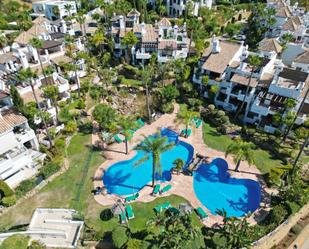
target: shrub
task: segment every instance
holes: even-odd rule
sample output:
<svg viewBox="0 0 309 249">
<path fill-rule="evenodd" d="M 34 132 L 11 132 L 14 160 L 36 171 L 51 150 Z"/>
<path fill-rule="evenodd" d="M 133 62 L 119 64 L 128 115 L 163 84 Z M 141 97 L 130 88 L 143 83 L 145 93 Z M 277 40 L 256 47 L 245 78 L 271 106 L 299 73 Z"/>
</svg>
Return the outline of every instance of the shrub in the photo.
<svg viewBox="0 0 309 249">
<path fill-rule="evenodd" d="M 113 244 L 115 248 L 121 248 L 127 243 L 128 239 L 127 232 L 127 228 L 123 226 L 117 226 L 112 232 L 112 238 Z"/>
<path fill-rule="evenodd" d="M 11 195 L 11 196 L 4 197 L 1 201 L 2 205 L 6 207 L 9 207 L 15 205 L 16 201 L 16 199 L 15 195 Z"/>
<path fill-rule="evenodd" d="M 216 113 L 216 117 L 221 118 L 224 116 L 225 116 L 225 112 L 221 110 L 220 110 Z"/>
<path fill-rule="evenodd" d="M 43 243 L 39 241 L 33 240 L 29 246 L 28 245 L 27 249 L 46 249 L 46 247 Z"/>
<path fill-rule="evenodd" d="M 226 116 L 224 116 L 221 118 L 222 124 L 228 124 L 229 122 L 229 117 L 225 115 Z"/>
<path fill-rule="evenodd" d="M 58 153 L 62 154 L 64 151 L 66 146 L 66 142 L 64 138 L 58 138 L 57 140 L 56 138 L 54 145 L 57 151 L 57 153 Z"/>
<path fill-rule="evenodd" d="M 64 130 L 66 134 L 72 134 L 77 131 L 77 126 L 76 122 L 72 121 L 68 121 L 68 123 L 66 125 Z"/>
<path fill-rule="evenodd" d="M 296 235 L 299 235 L 301 232 L 303 228 L 298 224 L 295 224 L 290 230 L 290 232 Z"/>
<path fill-rule="evenodd" d="M 1 197 L 2 196 L 7 197 L 13 195 L 14 193 L 12 189 L 7 185 L 7 183 L 2 180 L 0 180 L 0 199 Z"/>
<path fill-rule="evenodd" d="M 268 219 L 270 223 L 279 224 L 285 219 L 288 213 L 286 209 L 281 205 L 277 205 L 271 210 L 268 216 Z"/>
<path fill-rule="evenodd" d="M 142 241 L 141 240 L 133 239 L 129 239 L 126 246 L 127 246 L 127 249 L 140 249 L 142 245 Z"/>
<path fill-rule="evenodd" d="M 164 103 L 166 104 L 162 104 L 160 109 L 162 109 L 160 110 L 164 113 L 172 113 L 174 110 L 174 105 L 171 103 Z"/>
<path fill-rule="evenodd" d="M 13 235 L 4 240 L 0 246 L 0 249 L 26 249 L 28 245 L 30 239 L 28 236 L 20 235 Z"/>
<path fill-rule="evenodd" d="M 18 198 L 23 196 L 26 193 L 33 189 L 36 185 L 36 179 L 34 178 L 30 178 L 32 179 L 29 179 L 22 181 L 16 189 L 16 191 L 15 191 Z"/>
<path fill-rule="evenodd" d="M 216 105 L 210 104 L 208 107 L 209 111 L 212 112 L 216 109 L 215 106 Z"/>
<path fill-rule="evenodd" d="M 79 109 L 83 109 L 87 106 L 86 105 L 84 100 L 78 100 L 77 103 L 76 108 Z"/>
<path fill-rule="evenodd" d="M 54 162 L 48 162 L 47 164 L 40 169 L 40 174 L 44 177 L 42 178 L 46 179 L 53 174 L 60 170 L 60 165 Z"/>
</svg>

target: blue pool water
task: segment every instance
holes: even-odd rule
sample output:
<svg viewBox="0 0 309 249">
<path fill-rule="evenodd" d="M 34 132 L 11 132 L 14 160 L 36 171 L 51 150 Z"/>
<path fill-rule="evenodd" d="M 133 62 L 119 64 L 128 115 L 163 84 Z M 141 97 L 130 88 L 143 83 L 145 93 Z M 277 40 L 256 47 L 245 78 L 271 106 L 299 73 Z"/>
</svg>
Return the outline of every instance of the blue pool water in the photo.
<svg viewBox="0 0 309 249">
<path fill-rule="evenodd" d="M 121 195 L 126 195 L 138 192 L 140 190 L 147 184 L 152 181 L 152 158 L 144 162 L 138 166 L 135 166 L 135 163 L 143 157 L 144 157 L 145 153 L 141 151 L 137 151 L 137 153 L 132 159 L 125 161 L 121 161 L 110 166 L 104 174 L 103 179 L 104 184 L 110 194 L 111 193 Z M 162 177 L 156 176 L 157 180 L 166 181 L 171 181 L 171 175 L 170 171 L 173 166 L 174 168 L 173 162 L 175 159 L 180 158 L 187 162 L 188 162 L 192 159 L 194 150 L 191 145 L 182 141 L 178 141 L 178 137 L 177 133 L 167 129 L 163 129 L 161 133 L 163 136 L 167 136 L 169 142 L 177 142 L 175 146 L 170 150 L 166 152 L 161 155 L 162 173 Z"/>
<path fill-rule="evenodd" d="M 241 217 L 250 211 L 253 212 L 259 207 L 261 196 L 261 192 L 259 183 L 250 179 L 241 179 L 231 178 L 227 171 L 228 167 L 227 163 L 224 159 L 218 158 L 208 165 L 206 164 L 201 165 L 194 174 L 194 190 L 197 197 L 203 204 L 208 209 L 215 215 L 217 210 L 225 210 L 228 216 Z"/>
</svg>

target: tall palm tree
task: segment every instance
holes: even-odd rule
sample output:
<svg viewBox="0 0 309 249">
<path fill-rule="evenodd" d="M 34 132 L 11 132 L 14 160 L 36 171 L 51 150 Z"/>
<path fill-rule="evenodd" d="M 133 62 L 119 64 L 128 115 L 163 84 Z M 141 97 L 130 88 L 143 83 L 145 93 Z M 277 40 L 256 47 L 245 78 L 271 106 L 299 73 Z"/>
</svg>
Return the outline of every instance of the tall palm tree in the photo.
<svg viewBox="0 0 309 249">
<path fill-rule="evenodd" d="M 44 86 L 43 91 L 44 97 L 50 99 L 56 110 L 56 119 L 58 122 L 58 105 L 57 101 L 59 96 L 59 90 L 57 85 L 49 85 L 45 87 Z"/>
<path fill-rule="evenodd" d="M 34 37 L 29 41 L 31 42 L 29 42 L 31 46 L 39 51 L 41 50 L 43 45 L 43 41 L 41 39 Z M 47 81 L 47 79 L 43 66 L 40 56 L 40 53 L 38 53 L 38 57 L 40 65 L 45 81 Z"/>
<path fill-rule="evenodd" d="M 17 77 L 20 81 L 24 81 L 28 82 L 30 86 L 36 103 L 39 113 L 41 119 L 43 123 L 49 142 L 51 148 L 52 146 L 52 140 L 44 117 L 36 95 L 35 90 L 33 84 L 34 79 L 38 77 L 37 76 L 34 72 L 32 72 L 30 68 L 26 68 L 28 69 L 23 69 L 19 71 Z"/>
<path fill-rule="evenodd" d="M 248 161 L 249 165 L 251 165 L 254 163 L 253 154 L 253 144 L 251 143 L 245 142 L 240 140 L 236 140 L 236 141 L 232 143 L 228 146 L 226 151 L 225 153 L 225 157 L 226 157 L 231 154 L 234 155 L 233 160 L 236 165 L 235 171 L 238 171 L 241 161 L 245 160 Z"/>
<path fill-rule="evenodd" d="M 82 14 L 84 13 L 79 12 L 76 18 L 76 21 L 79 23 L 82 34 L 82 35 L 83 40 L 86 34 L 85 26 L 84 26 L 86 19 L 84 15 Z"/>
<path fill-rule="evenodd" d="M 69 4 L 65 4 L 64 6 L 64 10 L 65 9 L 69 16 L 70 18 L 71 16 L 72 5 L 68 3 Z"/>
<path fill-rule="evenodd" d="M 237 112 L 235 116 L 235 120 L 241 112 L 243 108 L 248 94 L 250 89 L 251 83 L 253 76 L 253 75 L 256 70 L 261 64 L 262 63 L 261 58 L 257 55 L 253 55 L 255 56 L 249 56 L 248 59 L 249 64 L 251 67 L 251 72 L 244 97 L 240 107 Z"/>
<path fill-rule="evenodd" d="M 186 128 L 186 137 L 187 137 L 189 126 L 191 125 L 192 121 L 192 119 L 197 118 L 200 116 L 198 112 L 193 111 L 189 109 L 188 109 L 187 105 L 181 105 L 180 108 L 179 112 L 177 113 L 177 117 L 176 117 L 178 121 L 184 124 L 185 124 Z"/>
<path fill-rule="evenodd" d="M 142 66 L 142 80 L 145 86 L 146 94 L 146 102 L 147 110 L 148 122 L 151 122 L 152 120 L 150 106 L 149 85 L 151 82 L 151 81 L 153 74 L 153 68 L 150 66 L 146 66 L 146 68 L 144 68 L 144 65 L 140 65 Z"/>
<path fill-rule="evenodd" d="M 174 147 L 174 143 L 168 143 L 168 138 L 166 137 L 162 137 L 160 133 L 158 133 L 154 138 L 143 135 L 144 139 L 144 141 L 138 145 L 136 146 L 136 150 L 140 150 L 146 153 L 146 155 L 135 164 L 138 165 L 145 161 L 149 159 L 151 154 L 152 160 L 152 188 L 153 186 L 154 188 L 156 172 L 157 173 L 161 176 L 162 175 L 161 154 L 173 148 Z"/>
<path fill-rule="evenodd" d="M 309 132 L 304 142 L 301 147 L 299 152 L 293 164 L 292 173 L 292 175 L 296 175 L 293 173 L 295 173 L 297 166 L 297 164 L 299 160 L 301 155 L 308 143 L 309 137 Z"/>
<path fill-rule="evenodd" d="M 122 134 L 124 135 L 125 139 L 125 146 L 126 154 L 128 154 L 128 142 L 132 137 L 132 130 L 133 130 L 138 127 L 137 126 L 134 120 L 134 117 L 132 116 L 124 116 L 120 117 L 117 123 L 120 129 Z"/>
</svg>

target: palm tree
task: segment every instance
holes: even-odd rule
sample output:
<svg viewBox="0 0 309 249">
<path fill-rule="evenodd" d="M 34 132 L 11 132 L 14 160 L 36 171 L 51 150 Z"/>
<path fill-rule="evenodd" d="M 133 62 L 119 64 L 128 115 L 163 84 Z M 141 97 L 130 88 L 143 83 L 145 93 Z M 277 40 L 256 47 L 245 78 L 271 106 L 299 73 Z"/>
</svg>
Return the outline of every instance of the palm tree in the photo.
<svg viewBox="0 0 309 249">
<path fill-rule="evenodd" d="M 72 5 L 68 3 L 69 4 L 65 4 L 64 6 L 64 10 L 65 9 L 69 16 L 70 18 L 71 16 Z"/>
<path fill-rule="evenodd" d="M 102 31 L 98 31 L 94 33 L 90 40 L 90 41 L 94 46 L 94 47 L 98 48 L 101 53 L 102 51 L 102 44 L 106 39 L 103 32 Z"/>
<path fill-rule="evenodd" d="M 142 80 L 145 85 L 146 93 L 146 104 L 147 108 L 148 122 L 151 122 L 152 120 L 150 106 L 149 85 L 151 81 L 153 73 L 153 68 L 150 66 L 146 66 L 146 68 L 144 68 L 144 65 L 140 65 L 142 66 Z"/>
<path fill-rule="evenodd" d="M 184 160 L 180 158 L 176 158 L 178 159 L 175 159 L 173 163 L 175 166 L 175 168 L 178 174 L 179 174 L 179 173 L 182 169 L 185 164 Z"/>
<path fill-rule="evenodd" d="M 128 154 L 128 142 L 132 137 L 132 132 L 137 126 L 134 120 L 134 117 L 132 116 L 126 116 L 128 117 L 122 116 L 118 121 L 117 123 L 120 129 L 122 134 L 124 135 L 125 139 L 125 144 L 126 154 Z"/>
<path fill-rule="evenodd" d="M 140 150 L 146 153 L 146 154 L 143 158 L 138 161 L 136 165 L 138 165 L 147 160 L 152 156 L 152 187 L 154 187 L 155 181 L 155 176 L 157 172 L 161 177 L 162 173 L 162 169 L 161 160 L 160 158 L 162 153 L 166 152 L 174 147 L 174 143 L 166 143 L 168 142 L 168 138 L 166 137 L 162 137 L 160 133 L 159 133 L 154 137 L 148 137 L 144 135 L 143 134 L 144 140 L 144 141 L 138 145 L 136 146 L 136 150 Z"/>
<path fill-rule="evenodd" d="M 84 38 L 86 34 L 86 31 L 84 26 L 86 19 L 84 15 L 82 15 L 84 14 L 80 12 L 80 14 L 79 12 L 76 18 L 76 21 L 79 23 L 82 34 L 82 38 Z"/>
<path fill-rule="evenodd" d="M 248 82 L 245 94 L 242 102 L 240 107 L 237 112 L 235 116 L 235 120 L 241 112 L 243 108 L 248 94 L 250 89 L 251 83 L 253 76 L 253 75 L 256 70 L 261 64 L 262 62 L 259 56 L 258 55 L 248 56 L 248 61 L 251 67 L 251 71 L 250 78 Z"/>
<path fill-rule="evenodd" d="M 28 69 L 23 69 L 19 71 L 17 76 L 20 81 L 24 81 L 28 82 L 31 87 L 32 92 L 38 109 L 40 117 L 43 123 L 49 142 L 51 148 L 52 146 L 52 140 L 44 117 L 37 98 L 33 84 L 33 80 L 38 77 L 37 76 L 34 72 L 32 72 L 30 68 L 26 68 Z"/>
<path fill-rule="evenodd" d="M 201 89 L 201 93 L 200 93 L 202 96 L 202 93 L 205 86 L 206 88 L 209 82 L 209 76 L 207 75 L 205 76 L 203 76 L 202 79 L 202 83 L 200 89 Z"/>
<path fill-rule="evenodd" d="M 293 164 L 292 173 L 292 175 L 295 175 L 296 170 L 298 161 L 299 161 L 301 155 L 308 143 L 309 137 L 309 132 L 304 142 L 301 147 L 299 152 Z"/>
<path fill-rule="evenodd" d="M 57 102 L 59 94 L 59 90 L 57 85 L 49 85 L 44 88 L 43 87 L 43 91 L 44 97 L 50 99 L 56 110 L 56 118 L 58 122 L 58 104 Z"/>
<path fill-rule="evenodd" d="M 193 111 L 189 109 L 188 109 L 187 105 L 181 105 L 180 108 L 179 112 L 177 114 L 177 120 L 184 124 L 185 124 L 186 128 L 186 138 L 187 136 L 189 127 L 192 122 L 192 119 L 197 118 L 201 115 L 197 112 Z"/>
<path fill-rule="evenodd" d="M 248 161 L 249 165 L 251 165 L 254 163 L 253 152 L 253 144 L 251 143 L 245 142 L 240 140 L 236 140 L 236 141 L 232 143 L 228 146 L 226 151 L 225 153 L 225 157 L 226 157 L 231 154 L 234 155 L 233 160 L 236 165 L 235 171 L 238 171 L 241 161 L 245 160 Z"/>
<path fill-rule="evenodd" d="M 31 42 L 28 42 L 32 45 L 31 46 L 39 51 L 40 51 L 43 45 L 43 41 L 41 39 L 34 37 L 29 41 Z M 47 82 L 47 79 L 43 66 L 40 56 L 40 52 L 38 56 L 38 57 L 40 65 L 45 81 Z"/>
<path fill-rule="evenodd" d="M 130 57 L 132 57 L 131 54 L 131 50 L 134 45 L 138 43 L 138 40 L 134 33 L 131 31 L 129 32 L 127 32 L 125 36 L 123 38 L 121 42 L 123 45 L 127 46 L 126 53 L 127 62 L 131 61 L 130 60 Z"/>
</svg>

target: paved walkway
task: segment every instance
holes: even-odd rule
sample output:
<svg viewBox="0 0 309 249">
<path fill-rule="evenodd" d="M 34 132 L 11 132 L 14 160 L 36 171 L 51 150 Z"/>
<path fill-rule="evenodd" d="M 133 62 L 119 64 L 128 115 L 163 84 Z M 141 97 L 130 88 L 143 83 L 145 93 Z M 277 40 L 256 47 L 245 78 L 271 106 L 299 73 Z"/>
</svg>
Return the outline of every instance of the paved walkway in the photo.
<svg viewBox="0 0 309 249">
<path fill-rule="evenodd" d="M 171 114 L 164 114 L 150 125 L 146 125 L 137 131 L 131 141 L 128 155 L 124 154 L 125 148 L 124 143 L 119 144 L 115 143 L 109 146 L 103 153 L 106 160 L 97 170 L 94 177 L 94 187 L 103 186 L 102 176 L 109 166 L 117 162 L 130 159 L 135 155 L 134 146 L 141 142 L 143 138 L 141 135 L 151 135 L 165 127 L 169 128 L 177 132 L 184 128 L 184 125 L 178 124 L 176 121 L 176 117 L 178 110 L 178 105 L 175 105 L 175 111 Z M 189 201 L 193 207 L 202 206 L 210 217 L 204 224 L 210 226 L 221 221 L 220 217 L 212 215 L 202 204 L 195 195 L 193 188 L 193 177 L 180 174 L 178 175 L 173 175 L 170 183 L 173 187 L 168 193 L 168 195 L 175 194 L 183 197 Z M 202 125 L 198 129 L 194 129 L 192 135 L 188 138 L 181 138 L 179 139 L 193 145 L 195 153 L 199 153 L 203 155 L 208 156 L 211 160 L 218 157 L 224 157 L 224 153 L 207 147 L 203 141 L 203 136 Z M 241 178 L 246 178 L 259 181 L 263 186 L 264 184 L 261 179 L 259 170 L 253 166 L 250 167 L 247 162 L 242 162 L 240 169 L 241 172 L 230 171 L 232 177 Z M 120 196 L 114 195 L 95 195 L 95 200 L 102 205 L 106 206 L 113 205 Z M 156 197 L 151 196 L 152 188 L 146 185 L 140 192 L 139 202 L 152 202 Z M 234 169 L 235 165 L 230 155 L 226 158 L 230 169 Z M 269 193 L 263 193 L 265 197 L 261 206 L 266 208 L 266 203 L 269 202 Z M 255 223 L 259 218 L 261 216 L 254 214 L 251 219 L 251 223 Z M 93 137 L 93 144 L 96 144 L 99 138 L 95 135 Z"/>
<path fill-rule="evenodd" d="M 291 245 L 288 249 L 294 249 L 293 246 L 296 245 L 297 245 L 299 249 L 309 249 L 309 224 L 307 224 L 303 229 L 302 231 Z"/>
</svg>

